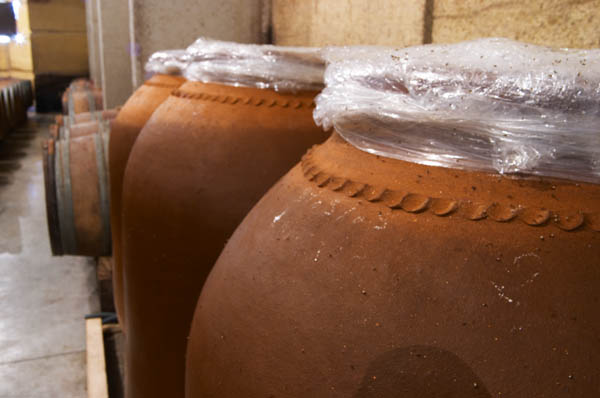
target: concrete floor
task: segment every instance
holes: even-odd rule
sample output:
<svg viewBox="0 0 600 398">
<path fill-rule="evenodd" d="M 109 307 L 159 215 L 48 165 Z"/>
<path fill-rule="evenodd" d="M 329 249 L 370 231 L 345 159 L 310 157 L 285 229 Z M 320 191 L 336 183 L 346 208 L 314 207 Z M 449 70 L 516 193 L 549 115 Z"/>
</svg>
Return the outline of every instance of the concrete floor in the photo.
<svg viewBox="0 0 600 398">
<path fill-rule="evenodd" d="M 31 115 L 28 124 L 0 141 L 0 398 L 15 397 L 35 398 L 40 397 L 85 397 L 85 334 L 84 315 L 99 311 L 99 306 L 95 270 L 91 259 L 74 257 L 52 257 L 47 233 L 41 151 L 41 141 L 46 138 L 48 126 L 52 118 Z"/>
</svg>

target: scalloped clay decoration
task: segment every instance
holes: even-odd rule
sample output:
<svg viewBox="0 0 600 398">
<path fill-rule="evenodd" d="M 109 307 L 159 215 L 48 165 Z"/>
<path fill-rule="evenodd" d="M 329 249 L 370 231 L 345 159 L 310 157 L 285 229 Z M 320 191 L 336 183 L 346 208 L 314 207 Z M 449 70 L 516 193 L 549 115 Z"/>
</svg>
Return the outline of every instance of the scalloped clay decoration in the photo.
<svg viewBox="0 0 600 398">
<path fill-rule="evenodd" d="M 189 81 L 179 88 L 158 108 L 143 129 L 131 152 L 124 177 L 122 210 L 125 310 L 127 321 L 127 343 L 126 394 L 128 398 L 184 397 L 185 351 L 192 317 L 203 282 L 230 236 L 246 214 L 270 187 L 293 166 L 312 145 L 323 142 L 329 135 L 316 126 L 312 117 L 316 92 L 301 92 L 297 94 L 278 93 L 272 90 L 199 83 Z"/>
<path fill-rule="evenodd" d="M 123 177 L 130 152 L 141 130 L 157 107 L 168 98 L 171 92 L 186 81 L 183 77 L 168 75 L 154 75 L 135 91 L 120 110 L 116 118 L 111 122 L 111 134 L 109 144 L 109 165 L 111 226 L 113 262 L 113 290 L 115 305 L 121 326 L 126 335 L 127 329 L 127 321 L 124 313 L 121 237 L 121 201 Z"/>
<path fill-rule="evenodd" d="M 230 239 L 205 284 L 196 308 L 187 353 L 186 397 L 254 398 L 275 397 L 424 397 L 593 397 L 600 391 L 600 185 L 539 177 L 521 178 L 427 166 L 377 156 L 358 150 L 335 134 L 326 143 L 314 148 L 258 202 Z M 202 231 L 194 231 L 199 247 L 203 242 Z"/>
</svg>

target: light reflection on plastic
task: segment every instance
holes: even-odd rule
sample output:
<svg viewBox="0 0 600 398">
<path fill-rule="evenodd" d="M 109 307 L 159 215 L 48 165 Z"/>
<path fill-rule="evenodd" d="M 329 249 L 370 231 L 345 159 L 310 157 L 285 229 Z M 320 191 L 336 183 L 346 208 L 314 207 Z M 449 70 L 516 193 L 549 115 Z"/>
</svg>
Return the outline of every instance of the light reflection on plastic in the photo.
<svg viewBox="0 0 600 398">
<path fill-rule="evenodd" d="M 10 36 L 6 35 L 0 35 L 0 44 L 8 44 L 12 41 L 11 40 Z"/>
</svg>

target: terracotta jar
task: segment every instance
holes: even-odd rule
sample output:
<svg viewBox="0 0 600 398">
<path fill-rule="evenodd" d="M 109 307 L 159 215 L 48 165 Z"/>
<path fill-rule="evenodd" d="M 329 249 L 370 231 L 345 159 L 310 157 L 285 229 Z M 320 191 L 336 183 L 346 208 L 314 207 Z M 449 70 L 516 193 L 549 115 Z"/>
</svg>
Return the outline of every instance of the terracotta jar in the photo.
<svg viewBox="0 0 600 398">
<path fill-rule="evenodd" d="M 52 251 L 54 255 L 64 255 L 105 256 L 110 254 L 111 248 L 109 212 L 109 201 L 108 172 L 107 168 L 108 154 L 109 126 L 105 123 L 99 126 L 96 132 L 78 137 L 66 137 L 58 140 L 50 139 L 44 144 L 43 153 L 47 219 Z"/>
<path fill-rule="evenodd" d="M 166 100 L 171 92 L 185 82 L 184 77 L 167 75 L 154 75 L 135 91 L 122 108 L 118 116 L 112 123 L 109 155 L 111 214 L 111 226 L 113 246 L 113 287 L 115 306 L 122 329 L 126 334 L 126 320 L 124 315 L 121 250 L 121 200 L 123 177 L 128 158 L 131 150 L 139 133 L 157 107 Z"/>
<path fill-rule="evenodd" d="M 211 397 L 486 397 L 593 397 L 600 391 L 600 185 L 548 178 L 514 177 L 420 165 L 361 152 L 335 134 L 324 144 L 313 149 L 259 201 L 232 236 L 206 282 L 196 308 L 187 353 L 186 398 Z M 193 233 L 200 245 L 202 231 Z"/>
<path fill-rule="evenodd" d="M 323 141 L 327 135 L 315 125 L 312 118 L 314 91 L 295 94 L 278 93 L 272 90 L 188 82 L 173 93 L 156 111 L 143 129 L 131 152 L 124 179 L 122 209 L 125 311 L 127 321 L 126 386 L 128 398 L 149 397 L 184 397 L 184 359 L 187 338 L 194 308 L 204 280 L 230 235 L 245 215 L 258 200 L 303 154 L 312 145 Z"/>
</svg>

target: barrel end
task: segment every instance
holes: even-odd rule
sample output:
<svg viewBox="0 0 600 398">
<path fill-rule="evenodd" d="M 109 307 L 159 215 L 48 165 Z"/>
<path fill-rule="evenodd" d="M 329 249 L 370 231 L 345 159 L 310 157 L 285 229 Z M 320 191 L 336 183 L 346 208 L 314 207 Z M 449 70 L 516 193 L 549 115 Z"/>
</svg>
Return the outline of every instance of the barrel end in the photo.
<svg viewBox="0 0 600 398">
<path fill-rule="evenodd" d="M 55 164 L 55 142 L 52 138 L 42 143 L 42 151 L 45 193 L 48 229 L 52 254 L 56 256 L 63 255 L 64 253 L 62 245 L 58 213 L 58 203 L 56 193 Z"/>
</svg>

